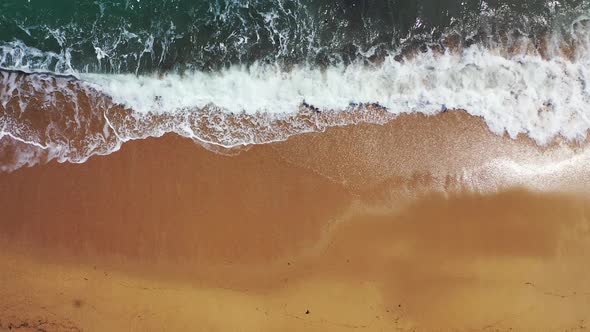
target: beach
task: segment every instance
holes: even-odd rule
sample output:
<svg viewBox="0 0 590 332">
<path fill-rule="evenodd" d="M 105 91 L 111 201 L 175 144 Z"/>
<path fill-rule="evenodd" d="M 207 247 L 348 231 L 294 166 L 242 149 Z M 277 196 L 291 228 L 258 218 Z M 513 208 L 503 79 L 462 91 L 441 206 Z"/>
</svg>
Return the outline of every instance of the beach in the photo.
<svg viewBox="0 0 590 332">
<path fill-rule="evenodd" d="M 0 5 L 0 331 L 448 331 L 456 332 L 493 331 L 585 331 L 590 323 L 590 0 L 165 0 L 1 0 Z"/>
<path fill-rule="evenodd" d="M 539 158 L 565 148 L 538 149 L 534 145 L 495 136 L 478 120 L 455 110 L 427 120 L 420 116 L 405 116 L 388 124 L 333 128 L 321 133 L 300 135 L 284 142 L 256 146 L 232 153 L 214 153 L 189 140 L 173 135 L 127 143 L 120 151 L 79 164 L 51 163 L 0 174 L 2 222 L 1 327 L 52 330 L 335 330 L 515 330 L 546 331 L 583 330 L 587 324 L 590 295 L 590 269 L 586 264 L 590 248 L 588 195 L 574 188 L 587 186 L 583 172 L 533 175 L 523 183 L 506 183 L 483 177 L 477 183 L 497 183 L 494 189 L 475 191 L 458 175 L 454 163 L 465 164 L 461 159 L 440 157 L 459 150 L 470 151 L 459 143 L 476 135 L 479 154 L 473 154 L 473 168 L 495 157 L 493 146 L 508 154 L 507 145 L 519 149 L 521 160 Z M 450 141 L 419 140 L 400 142 L 395 130 L 400 126 L 435 140 L 438 135 L 457 135 Z M 371 137 L 364 144 L 346 145 L 347 140 L 358 142 L 360 137 Z M 392 154 L 400 158 L 399 164 L 383 162 Z M 387 137 L 400 143 L 389 147 Z"/>
</svg>

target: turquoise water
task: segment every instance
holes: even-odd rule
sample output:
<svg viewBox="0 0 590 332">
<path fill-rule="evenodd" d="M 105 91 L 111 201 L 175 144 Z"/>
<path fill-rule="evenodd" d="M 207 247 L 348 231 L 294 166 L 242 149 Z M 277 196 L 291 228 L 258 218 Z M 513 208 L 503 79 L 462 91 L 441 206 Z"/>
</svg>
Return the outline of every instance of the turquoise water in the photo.
<svg viewBox="0 0 590 332">
<path fill-rule="evenodd" d="M 439 43 L 444 36 L 455 35 L 466 44 L 499 42 L 507 34 L 521 34 L 534 39 L 555 28 L 556 20 L 574 10 L 587 5 L 579 0 L 550 1 L 532 0 L 342 0 L 336 1 L 314 0 L 130 0 L 122 1 L 102 0 L 5 0 L 0 3 L 0 67 L 64 72 L 139 73 L 192 70 L 216 70 L 237 64 L 249 65 L 255 62 L 275 64 L 285 67 L 302 63 L 322 66 L 368 60 L 389 54 L 401 48 L 422 47 Z"/>
</svg>

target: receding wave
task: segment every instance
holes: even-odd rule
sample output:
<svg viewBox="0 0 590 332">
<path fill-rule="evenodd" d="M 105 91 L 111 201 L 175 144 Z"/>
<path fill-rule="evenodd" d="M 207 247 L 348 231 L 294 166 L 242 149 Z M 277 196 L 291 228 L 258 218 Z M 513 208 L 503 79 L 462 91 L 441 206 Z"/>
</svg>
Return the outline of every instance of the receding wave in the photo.
<svg viewBox="0 0 590 332">
<path fill-rule="evenodd" d="M 110 96 L 100 92 L 87 83 L 70 76 L 59 76 L 43 73 L 30 74 L 12 71 L 0 71 L 0 87 L 2 94 L 0 109 L 0 135 L 4 161 L 2 170 L 12 170 L 22 166 L 55 159 L 60 161 L 83 162 L 93 155 L 105 155 L 119 149 L 122 143 L 131 140 L 157 136 L 172 132 L 191 138 L 200 143 L 216 145 L 229 148 L 240 145 L 259 144 L 282 140 L 296 134 L 321 131 L 327 127 L 360 123 L 384 123 L 393 117 L 381 107 L 373 105 L 360 105 L 341 112 L 321 112 L 309 105 L 302 105 L 290 113 L 231 113 L 212 104 L 196 109 L 187 107 L 166 112 L 138 112 L 114 102 Z"/>
</svg>

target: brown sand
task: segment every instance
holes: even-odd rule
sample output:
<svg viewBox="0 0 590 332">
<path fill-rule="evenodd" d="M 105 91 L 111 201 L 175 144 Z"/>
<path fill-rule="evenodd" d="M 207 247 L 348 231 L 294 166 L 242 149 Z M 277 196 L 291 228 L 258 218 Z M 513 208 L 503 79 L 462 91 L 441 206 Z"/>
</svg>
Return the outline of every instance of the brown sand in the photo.
<svg viewBox="0 0 590 332">
<path fill-rule="evenodd" d="M 233 157 L 214 154 L 185 139 L 173 136 L 128 143 L 120 152 L 79 164 L 52 164 L 0 174 L 0 329 L 38 330 L 139 331 L 154 330 L 239 331 L 362 330 L 373 331 L 410 330 L 477 331 L 484 330 L 569 331 L 587 329 L 590 319 L 590 204 L 586 196 L 530 192 L 519 188 L 493 194 L 477 194 L 461 191 L 448 194 L 427 193 L 402 205 L 385 204 L 383 197 L 401 183 L 406 188 L 416 188 L 415 174 L 449 174 L 458 158 L 475 164 L 466 155 L 434 163 L 435 155 L 468 149 L 463 143 L 477 144 L 479 152 L 505 153 L 510 145 L 520 152 L 535 153 L 528 144 L 493 138 L 477 120 L 451 114 L 433 118 L 407 118 L 403 128 L 413 128 L 424 137 L 444 137 L 442 125 L 452 137 L 457 125 L 466 126 L 464 138 L 423 141 L 417 133 L 401 145 L 390 145 L 412 133 L 396 136 L 390 130 L 400 125 L 349 127 L 298 137 L 284 143 L 254 147 Z M 392 158 L 400 153 L 406 157 L 394 163 Z"/>
</svg>

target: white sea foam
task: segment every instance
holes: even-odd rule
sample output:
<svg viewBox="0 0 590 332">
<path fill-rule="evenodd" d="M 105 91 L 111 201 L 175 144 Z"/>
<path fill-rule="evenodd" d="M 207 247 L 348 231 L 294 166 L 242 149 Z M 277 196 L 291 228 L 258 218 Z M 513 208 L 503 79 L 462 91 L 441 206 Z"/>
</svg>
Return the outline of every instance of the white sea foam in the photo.
<svg viewBox="0 0 590 332">
<path fill-rule="evenodd" d="M 400 63 L 390 56 L 380 65 L 353 64 L 346 66 L 334 66 L 323 69 L 296 67 L 288 71 L 266 66 L 236 67 L 213 73 L 195 72 L 183 75 L 147 76 L 84 74 L 80 78 L 92 83 L 95 88 L 111 96 L 115 101 L 141 113 L 167 113 L 191 109 L 200 109 L 211 104 L 233 113 L 294 113 L 304 102 L 322 110 L 347 110 L 351 105 L 377 103 L 395 114 L 417 112 L 432 114 L 452 108 L 463 109 L 475 116 L 483 117 L 493 132 L 500 134 L 507 132 L 512 138 L 523 132 L 543 145 L 558 135 L 571 139 L 584 138 L 590 125 L 590 59 L 583 55 L 572 61 L 561 56 L 546 59 L 538 55 L 521 54 L 508 57 L 489 49 L 473 46 L 463 50 L 461 54 L 451 53 L 439 54 L 431 52 L 423 53 Z"/>
<path fill-rule="evenodd" d="M 34 47 L 28 46 L 21 41 L 16 40 L 11 42 L 0 43 L 0 68 L 6 68 L 16 70 L 21 70 L 29 72 L 47 72 L 49 71 L 66 74 L 76 73 L 71 64 L 71 50 L 67 48 L 58 53 L 40 50 Z"/>
</svg>

